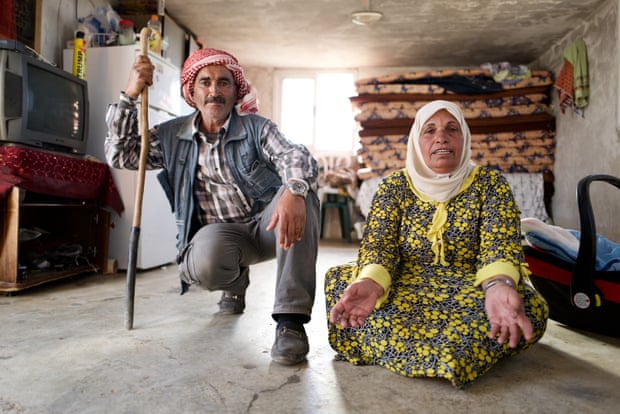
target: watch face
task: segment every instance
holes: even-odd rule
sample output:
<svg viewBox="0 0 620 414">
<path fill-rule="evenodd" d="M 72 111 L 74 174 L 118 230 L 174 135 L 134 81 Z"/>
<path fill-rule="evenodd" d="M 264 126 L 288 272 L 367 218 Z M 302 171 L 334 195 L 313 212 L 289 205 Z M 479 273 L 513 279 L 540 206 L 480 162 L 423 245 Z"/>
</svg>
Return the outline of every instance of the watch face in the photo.
<svg viewBox="0 0 620 414">
<path fill-rule="evenodd" d="M 300 195 L 305 196 L 307 191 L 307 188 L 303 183 L 299 182 L 294 182 L 289 188 L 291 192 L 295 195 Z"/>
</svg>

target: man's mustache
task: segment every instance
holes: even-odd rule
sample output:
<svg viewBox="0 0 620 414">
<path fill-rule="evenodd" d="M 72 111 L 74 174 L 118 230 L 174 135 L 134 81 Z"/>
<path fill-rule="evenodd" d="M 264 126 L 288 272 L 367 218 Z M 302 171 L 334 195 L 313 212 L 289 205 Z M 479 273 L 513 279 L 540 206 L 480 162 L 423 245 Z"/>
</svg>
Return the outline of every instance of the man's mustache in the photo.
<svg viewBox="0 0 620 414">
<path fill-rule="evenodd" d="M 212 103 L 216 103 L 225 104 L 226 102 L 225 98 L 221 96 L 210 96 L 206 98 L 205 103 L 206 104 Z"/>
</svg>

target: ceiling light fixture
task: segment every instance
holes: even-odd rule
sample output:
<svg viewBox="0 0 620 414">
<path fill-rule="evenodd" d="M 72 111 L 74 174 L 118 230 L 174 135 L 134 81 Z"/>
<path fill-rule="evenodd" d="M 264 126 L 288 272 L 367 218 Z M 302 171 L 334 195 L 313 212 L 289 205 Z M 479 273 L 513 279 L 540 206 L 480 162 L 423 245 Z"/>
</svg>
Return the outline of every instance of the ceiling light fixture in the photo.
<svg viewBox="0 0 620 414">
<path fill-rule="evenodd" d="M 352 14 L 352 22 L 358 25 L 369 25 L 374 23 L 382 19 L 383 15 L 381 12 L 373 10 L 372 11 L 371 0 L 368 0 L 368 7 L 366 10 L 354 11 Z"/>
</svg>

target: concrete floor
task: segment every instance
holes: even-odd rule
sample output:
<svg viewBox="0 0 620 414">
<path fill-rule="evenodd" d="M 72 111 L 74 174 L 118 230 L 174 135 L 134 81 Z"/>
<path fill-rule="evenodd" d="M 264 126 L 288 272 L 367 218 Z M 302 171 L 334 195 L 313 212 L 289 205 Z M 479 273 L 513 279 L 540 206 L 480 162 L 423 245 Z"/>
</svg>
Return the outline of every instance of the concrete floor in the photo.
<svg viewBox="0 0 620 414">
<path fill-rule="evenodd" d="M 134 330 L 125 329 L 125 274 L 107 275 L 87 275 L 37 288 L 11 296 L 0 296 L 1 333 L 0 340 L 0 412 L 25 414 L 44 413 L 466 413 L 616 413 L 620 402 L 620 339 L 579 333 L 552 322 L 542 341 L 526 352 L 498 365 L 475 383 L 461 390 L 454 389 L 447 381 L 405 378 L 378 367 L 356 367 L 348 363 L 335 361 L 327 341 L 322 285 L 323 276 L 328 267 L 354 259 L 357 245 L 334 243 L 321 244 L 318 268 L 319 286 L 313 320 L 307 326 L 311 348 L 307 363 L 292 368 L 271 363 L 269 354 L 276 328 L 270 317 L 273 294 L 273 261 L 255 266 L 251 271 L 252 282 L 248 291 L 246 312 L 240 316 L 216 316 L 219 294 L 193 289 L 183 297 L 178 295 L 178 283 L 174 266 L 140 273 L 137 278 Z"/>
</svg>

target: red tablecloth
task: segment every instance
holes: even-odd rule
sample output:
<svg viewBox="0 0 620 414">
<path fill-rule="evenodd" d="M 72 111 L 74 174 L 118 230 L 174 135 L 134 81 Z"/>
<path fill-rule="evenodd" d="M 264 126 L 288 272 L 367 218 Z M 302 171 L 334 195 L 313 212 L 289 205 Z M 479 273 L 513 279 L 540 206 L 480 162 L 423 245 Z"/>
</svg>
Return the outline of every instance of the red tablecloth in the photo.
<svg viewBox="0 0 620 414">
<path fill-rule="evenodd" d="M 124 210 L 124 206 L 108 165 L 103 163 L 36 149 L 27 148 L 10 145 L 0 146 L 0 201 L 6 198 L 12 187 L 16 186 L 29 191 L 49 195 L 87 200 L 91 200 L 101 205 L 107 205 L 120 214 Z"/>
</svg>

